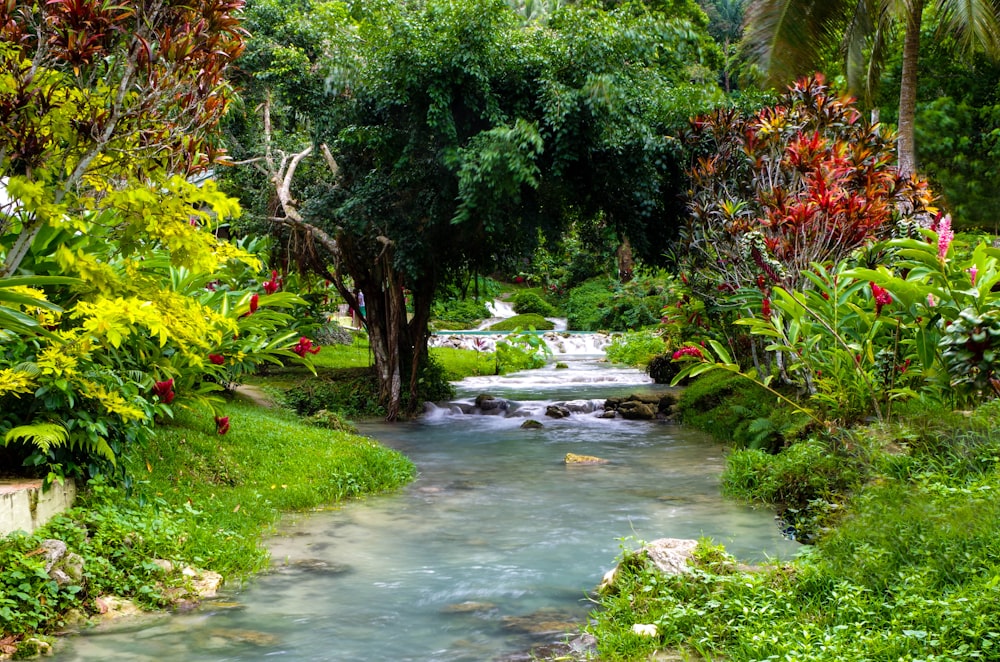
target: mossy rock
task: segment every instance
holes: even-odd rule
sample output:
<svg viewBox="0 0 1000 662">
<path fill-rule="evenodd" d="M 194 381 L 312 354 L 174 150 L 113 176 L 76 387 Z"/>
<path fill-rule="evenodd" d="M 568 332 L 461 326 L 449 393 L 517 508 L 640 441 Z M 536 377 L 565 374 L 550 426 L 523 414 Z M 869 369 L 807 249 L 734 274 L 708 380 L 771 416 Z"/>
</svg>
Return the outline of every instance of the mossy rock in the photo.
<svg viewBox="0 0 1000 662">
<path fill-rule="evenodd" d="M 554 323 L 537 314 L 525 314 L 523 315 L 516 315 L 496 323 L 489 327 L 489 331 L 504 331 L 527 330 L 532 329 L 542 331 L 554 330 Z"/>
</svg>

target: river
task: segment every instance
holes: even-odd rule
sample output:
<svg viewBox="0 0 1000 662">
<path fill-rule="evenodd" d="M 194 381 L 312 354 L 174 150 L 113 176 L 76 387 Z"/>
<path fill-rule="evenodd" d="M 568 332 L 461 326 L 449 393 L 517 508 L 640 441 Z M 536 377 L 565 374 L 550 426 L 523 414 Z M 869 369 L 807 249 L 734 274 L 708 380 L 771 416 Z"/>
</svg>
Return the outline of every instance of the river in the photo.
<svg viewBox="0 0 1000 662">
<path fill-rule="evenodd" d="M 661 390 L 636 370 L 615 368 L 588 357 L 563 357 L 569 368 L 549 368 L 507 377 L 472 378 L 460 383 L 457 403 L 433 408 L 417 422 L 396 425 L 366 424 L 361 431 L 408 455 L 418 467 L 418 478 L 399 492 L 353 502 L 332 510 L 287 516 L 270 544 L 273 570 L 192 613 L 157 617 L 138 626 L 89 631 L 60 645 L 59 661 L 185 661 L 287 660 L 479 662 L 522 658 L 530 646 L 561 639 L 563 632 L 585 621 L 594 605 L 586 598 L 622 550 L 659 537 L 710 537 L 745 562 L 795 555 L 796 544 L 782 538 L 771 513 L 722 499 L 718 490 L 725 450 L 703 434 L 668 422 L 606 420 L 584 412 L 559 420 L 544 417 L 544 405 L 558 400 L 600 401 L 609 396 Z M 479 393 L 491 393 L 511 403 L 499 416 L 464 413 Z M 574 466 L 563 463 L 566 452 L 600 456 L 607 464 Z M 529 417 L 545 424 L 536 431 L 519 427 Z"/>
</svg>

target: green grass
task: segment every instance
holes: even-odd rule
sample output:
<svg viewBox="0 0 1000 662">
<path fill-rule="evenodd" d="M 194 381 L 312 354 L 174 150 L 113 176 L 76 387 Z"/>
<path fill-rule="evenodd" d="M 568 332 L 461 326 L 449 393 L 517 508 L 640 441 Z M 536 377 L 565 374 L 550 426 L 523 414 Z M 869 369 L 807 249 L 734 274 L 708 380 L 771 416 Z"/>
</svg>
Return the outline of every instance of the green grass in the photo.
<svg viewBox="0 0 1000 662">
<path fill-rule="evenodd" d="M 129 597 L 148 607 L 164 606 L 163 586 L 179 586 L 184 580 L 178 573 L 166 578 L 151 561 L 158 558 L 171 560 L 177 567 L 189 565 L 222 573 L 230 582 L 265 568 L 269 557 L 262 538 L 272 531 L 281 512 L 334 506 L 346 499 L 391 490 L 413 479 L 414 467 L 406 457 L 367 438 L 303 424 L 291 414 L 235 401 L 224 406 L 232 427 L 227 435 L 219 436 L 210 413 L 178 411 L 176 420 L 158 427 L 156 437 L 146 448 L 134 449 L 124 460 L 134 482 L 131 492 L 99 483 L 82 492 L 76 507 L 60 515 L 36 533 L 5 538 L 0 547 L 0 637 L 52 631 L 61 628 L 63 615 L 68 609 L 93 610 L 96 596 L 108 593 Z M 44 558 L 35 551 L 45 537 L 59 538 L 84 559 L 88 582 L 59 588 L 44 571 Z"/>
<path fill-rule="evenodd" d="M 473 350 L 440 347 L 429 349 L 430 356 L 437 362 L 444 372 L 446 379 L 450 381 L 457 381 L 470 376 L 491 375 L 495 373 L 496 367 L 495 353 L 489 352 L 480 352 Z"/>
<path fill-rule="evenodd" d="M 161 497 L 174 504 L 186 502 L 203 513 L 211 525 L 198 528 L 188 540 L 190 556 L 203 559 L 209 568 L 228 574 L 242 575 L 259 569 L 267 556 L 259 544 L 260 535 L 270 529 L 281 511 L 307 509 L 364 494 L 381 492 L 407 482 L 412 476 L 413 466 L 400 455 L 368 439 L 336 431 L 304 425 L 291 414 L 235 402 L 225 407 L 232 426 L 228 435 L 217 435 L 212 417 L 183 413 L 174 424 L 159 428 L 157 437 L 146 452 L 134 455 L 129 468 L 132 474 L 143 479 L 138 494 Z"/>
<path fill-rule="evenodd" d="M 833 501 L 831 526 L 793 562 L 773 564 L 755 572 L 738 571 L 734 562 L 718 563 L 721 551 L 703 544 L 693 572 L 681 577 L 663 577 L 627 554 L 620 585 L 602 596 L 592 629 L 598 638 L 601 660 L 643 660 L 655 650 L 676 650 L 698 655 L 694 659 L 838 661 L 845 660 L 967 660 L 1000 659 L 1000 511 L 1000 404 L 987 403 L 971 416 L 916 410 L 897 424 L 834 432 L 827 441 L 802 441 L 772 457 L 758 451 L 734 453 L 729 470 L 745 478 L 756 473 L 753 484 L 741 486 L 758 496 L 801 490 Z M 657 624 L 657 637 L 643 638 L 630 632 L 633 623 Z M 838 485 L 822 475 L 851 476 L 855 478 Z"/>
</svg>

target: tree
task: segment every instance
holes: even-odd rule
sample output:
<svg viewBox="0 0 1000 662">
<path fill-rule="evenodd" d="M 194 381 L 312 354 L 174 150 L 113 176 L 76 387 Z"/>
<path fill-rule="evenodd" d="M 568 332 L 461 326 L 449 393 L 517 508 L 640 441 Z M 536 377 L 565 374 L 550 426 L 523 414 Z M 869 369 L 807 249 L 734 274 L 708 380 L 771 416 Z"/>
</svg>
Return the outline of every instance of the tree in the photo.
<svg viewBox="0 0 1000 662">
<path fill-rule="evenodd" d="M 537 228 L 554 235 L 568 219 L 601 216 L 642 255 L 657 256 L 678 224 L 680 173 L 676 141 L 668 137 L 691 111 L 718 98 L 709 87 L 688 84 L 690 66 L 718 57 L 705 43 L 705 34 L 688 21 L 668 20 L 631 5 L 614 11 L 566 6 L 550 14 L 544 29 L 526 23 L 503 2 L 430 2 L 366 4 L 360 16 L 319 5 L 313 25 L 325 19 L 324 58 L 302 62 L 293 73 L 310 79 L 315 96 L 295 109 L 307 117 L 312 143 L 285 152 L 270 110 L 288 97 L 253 71 L 262 110 L 263 155 L 249 156 L 274 182 L 279 213 L 269 215 L 297 239 L 299 262 L 332 280 L 350 305 L 356 305 L 353 287 L 364 293 L 375 363 L 389 419 L 405 413 L 404 396 L 414 408 L 420 371 L 426 357 L 427 326 L 432 299 L 441 284 L 470 273 L 486 273 L 527 253 L 537 240 Z M 414 317 L 407 319 L 404 289 L 409 292 Z M 304 166 L 312 170 L 297 180 Z"/>
<path fill-rule="evenodd" d="M 214 228 L 239 214 L 239 206 L 204 175 L 223 156 L 215 140 L 218 123 L 232 97 L 224 74 L 243 47 L 244 35 L 236 16 L 241 4 L 233 0 L 152 1 L 119 4 L 90 0 L 53 0 L 42 4 L 11 0 L 0 4 L 0 364 L 0 446 L 14 446 L 13 455 L 37 467 L 52 466 L 51 476 L 95 471 L 107 466 L 150 431 L 156 417 L 169 416 L 171 400 L 206 403 L 206 394 L 222 388 L 227 378 L 264 360 L 294 359 L 290 316 L 272 308 L 291 306 L 296 298 L 286 293 L 263 296 L 253 290 L 257 258 L 215 236 Z M 228 429 L 228 420 L 219 416 L 219 433 Z"/>
<path fill-rule="evenodd" d="M 898 132 L 899 171 L 908 176 L 916 170 L 915 121 L 920 35 L 926 13 L 937 25 L 940 33 L 956 37 L 959 47 L 967 51 L 979 48 L 991 54 L 1000 53 L 1000 24 L 997 6 L 988 0 L 914 0 L 900 3 L 887 0 L 865 0 L 858 2 L 839 0 L 754 0 L 748 11 L 745 39 L 750 54 L 766 71 L 772 83 L 785 84 L 798 75 L 809 74 L 815 70 L 818 56 L 833 43 L 838 43 L 846 64 L 851 89 L 858 90 L 862 79 L 870 86 L 877 83 L 894 27 L 903 27 L 902 68 L 899 96 Z"/>
</svg>

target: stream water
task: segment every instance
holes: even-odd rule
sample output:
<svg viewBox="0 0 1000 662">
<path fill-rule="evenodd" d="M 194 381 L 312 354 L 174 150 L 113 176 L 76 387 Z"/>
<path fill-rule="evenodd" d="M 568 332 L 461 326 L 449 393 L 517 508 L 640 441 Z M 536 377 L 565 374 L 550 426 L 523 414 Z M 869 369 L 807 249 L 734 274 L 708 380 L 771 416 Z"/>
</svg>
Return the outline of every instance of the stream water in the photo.
<svg viewBox="0 0 1000 662">
<path fill-rule="evenodd" d="M 410 456 L 420 476 L 402 491 L 347 504 L 335 510 L 289 516 L 270 545 L 274 569 L 218 602 L 209 602 L 193 613 L 164 616 L 137 626 L 85 632 L 62 645 L 58 660 L 217 661 L 288 659 L 292 660 L 480 662 L 514 658 L 539 642 L 554 641 L 586 619 L 593 606 L 586 598 L 624 546 L 634 548 L 640 540 L 710 536 L 742 560 L 753 562 L 769 556 L 791 557 L 797 545 L 782 538 L 771 513 L 724 500 L 718 492 L 724 449 L 702 434 L 671 423 L 601 419 L 587 412 L 557 420 L 544 417 L 544 405 L 554 401 L 587 401 L 659 389 L 638 371 L 613 368 L 589 358 L 568 360 L 567 369 L 550 368 L 514 376 L 469 379 L 461 383 L 457 403 L 433 408 L 411 425 L 365 425 L 363 432 Z M 494 416 L 469 411 L 476 395 L 486 392 L 506 399 L 510 405 Z M 566 452 L 601 456 L 608 464 L 576 466 L 564 464 Z M 529 417 L 545 423 L 540 430 L 519 427 Z"/>
</svg>

